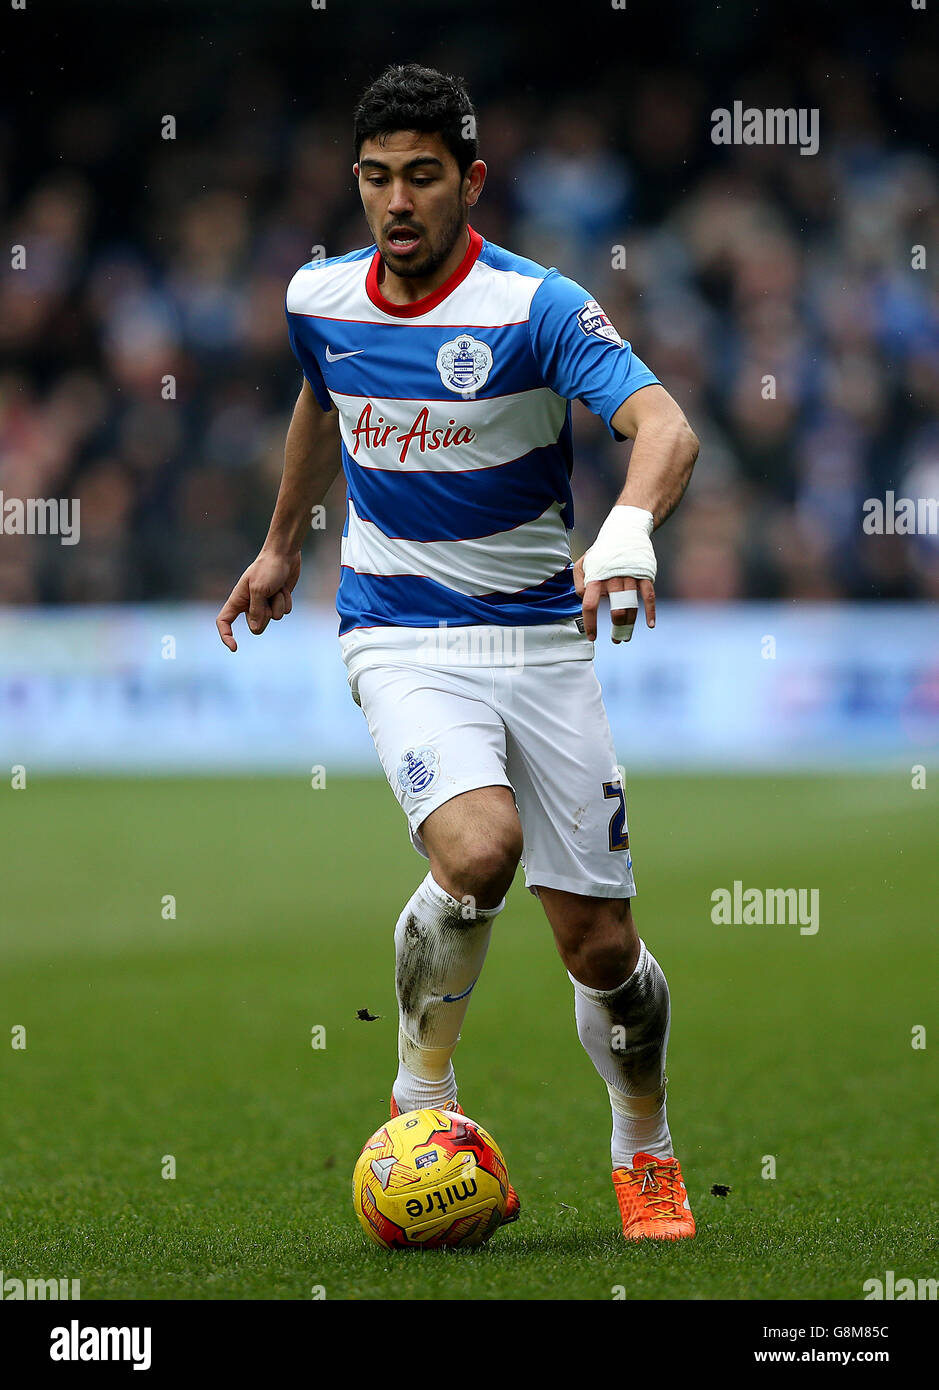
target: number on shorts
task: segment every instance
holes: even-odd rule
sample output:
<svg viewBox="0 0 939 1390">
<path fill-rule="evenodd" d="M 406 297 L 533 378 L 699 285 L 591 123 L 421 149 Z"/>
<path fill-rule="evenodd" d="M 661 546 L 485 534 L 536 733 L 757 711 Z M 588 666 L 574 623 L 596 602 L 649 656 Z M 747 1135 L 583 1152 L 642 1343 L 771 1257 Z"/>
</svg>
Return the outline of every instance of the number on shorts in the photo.
<svg viewBox="0 0 939 1390">
<path fill-rule="evenodd" d="M 629 838 L 626 826 L 626 810 L 624 790 L 620 783 L 611 781 L 603 783 L 604 799 L 616 799 L 619 803 L 611 818 L 609 825 L 609 847 L 611 851 L 627 850 L 629 846 Z"/>
</svg>

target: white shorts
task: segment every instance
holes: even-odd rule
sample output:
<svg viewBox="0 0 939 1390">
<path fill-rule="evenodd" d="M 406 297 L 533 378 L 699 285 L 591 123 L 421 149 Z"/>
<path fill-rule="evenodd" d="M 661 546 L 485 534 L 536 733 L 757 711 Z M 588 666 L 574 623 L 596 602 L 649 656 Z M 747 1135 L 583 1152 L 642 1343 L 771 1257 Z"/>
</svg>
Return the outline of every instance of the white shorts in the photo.
<svg viewBox="0 0 939 1390">
<path fill-rule="evenodd" d="M 626 820 L 625 797 L 611 734 L 592 660 L 566 659 L 517 666 L 458 665 L 436 666 L 395 653 L 374 659 L 349 680 L 364 713 L 384 771 L 408 819 L 412 845 L 427 858 L 419 827 L 433 810 L 463 792 L 490 785 L 506 785 L 513 791 L 523 831 L 525 883 L 533 892 L 540 886 L 604 898 L 628 898 L 636 894 Z"/>
</svg>

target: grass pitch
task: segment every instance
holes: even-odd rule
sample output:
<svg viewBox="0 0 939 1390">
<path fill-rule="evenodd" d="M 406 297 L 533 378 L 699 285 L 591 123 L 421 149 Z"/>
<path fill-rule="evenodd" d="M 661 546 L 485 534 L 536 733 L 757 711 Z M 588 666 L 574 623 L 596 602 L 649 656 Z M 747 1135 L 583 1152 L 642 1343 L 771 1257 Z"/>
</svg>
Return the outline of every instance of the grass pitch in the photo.
<svg viewBox="0 0 939 1390">
<path fill-rule="evenodd" d="M 575 1037 L 571 990 L 538 905 L 516 878 L 455 1056 L 462 1104 L 498 1137 L 523 1203 L 522 1219 L 479 1251 L 388 1254 L 369 1244 L 350 1208 L 352 1165 L 362 1143 L 384 1118 L 395 1065 L 393 922 L 425 869 L 407 843 L 404 819 L 384 782 L 334 779 L 320 792 L 288 780 L 41 780 L 0 793 L 0 1060 L 0 1265 L 6 1277 L 80 1278 L 82 1299 L 309 1299 L 317 1286 L 331 1299 L 590 1299 L 737 1298 L 860 1299 L 866 1278 L 937 1276 L 934 1178 L 937 795 L 898 775 L 842 778 L 632 778 L 628 794 L 641 931 L 671 983 L 670 1119 L 698 1224 L 697 1240 L 627 1247 L 620 1236 L 609 1175 L 607 1094 Z M 793 926 L 714 926 L 710 894 L 737 879 L 745 886 L 819 888 L 820 930 L 812 937 Z M 926 1049 L 911 1046 L 916 1025 L 926 1026 Z M 311 1047 L 315 1026 L 325 1028 L 325 1048 Z"/>
</svg>

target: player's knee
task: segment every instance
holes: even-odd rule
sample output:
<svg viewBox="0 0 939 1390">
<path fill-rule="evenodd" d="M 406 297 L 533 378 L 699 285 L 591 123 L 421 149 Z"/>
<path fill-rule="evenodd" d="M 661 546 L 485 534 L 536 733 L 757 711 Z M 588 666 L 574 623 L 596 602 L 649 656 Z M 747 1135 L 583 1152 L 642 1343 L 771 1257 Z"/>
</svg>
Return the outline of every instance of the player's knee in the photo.
<svg viewBox="0 0 939 1390">
<path fill-rule="evenodd" d="M 609 904 L 584 916 L 583 921 L 570 923 L 563 955 L 565 965 L 575 979 L 589 988 L 602 990 L 615 989 L 625 981 L 634 971 L 639 955 L 639 943 L 627 900 L 611 900 Z"/>
<path fill-rule="evenodd" d="M 454 873 L 464 887 L 464 892 L 474 897 L 481 906 L 494 906 L 500 901 L 510 886 L 521 856 L 522 847 L 521 834 L 513 828 L 507 828 L 500 832 L 470 837 L 461 843 L 455 855 Z"/>
</svg>

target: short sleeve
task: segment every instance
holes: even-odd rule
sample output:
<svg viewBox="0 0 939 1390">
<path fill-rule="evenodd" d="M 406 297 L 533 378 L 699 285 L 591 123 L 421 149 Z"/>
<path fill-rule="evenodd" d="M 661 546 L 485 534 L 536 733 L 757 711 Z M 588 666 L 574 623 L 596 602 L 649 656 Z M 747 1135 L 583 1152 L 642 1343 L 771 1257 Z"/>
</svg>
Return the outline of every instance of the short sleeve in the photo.
<svg viewBox="0 0 939 1390">
<path fill-rule="evenodd" d="M 291 312 L 285 305 L 289 340 L 293 352 L 319 404 L 324 411 L 330 410 L 333 404 L 312 347 L 312 335 L 303 316 L 299 316 Z"/>
<path fill-rule="evenodd" d="M 644 385 L 658 384 L 658 379 L 633 352 L 629 343 L 622 339 L 597 301 L 578 283 L 551 269 L 533 296 L 530 309 L 529 328 L 532 350 L 547 385 L 565 399 L 579 399 L 594 413 L 603 419 L 615 440 L 625 438 L 612 427 L 611 419 L 623 401 Z"/>
</svg>

